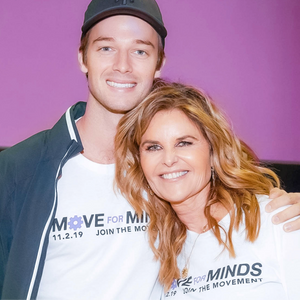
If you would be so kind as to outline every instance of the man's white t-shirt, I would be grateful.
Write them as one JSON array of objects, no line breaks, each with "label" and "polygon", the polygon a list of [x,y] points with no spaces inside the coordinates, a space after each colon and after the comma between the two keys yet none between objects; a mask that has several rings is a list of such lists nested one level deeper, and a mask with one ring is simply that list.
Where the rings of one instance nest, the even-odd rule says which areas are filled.
[{"label": "man's white t-shirt", "polygon": [[148,220],[146,215],[138,219],[129,203],[119,194],[114,192],[113,188],[114,172],[115,165],[101,165],[91,161],[80,154],[67,162],[62,171],[62,175],[58,182],[58,204],[53,226],[50,233],[49,242],[44,269],[38,293],[37,299],[81,299],[140,299],[157,299],[154,289],[160,264],[154,261],[152,252],[148,244],[146,228]]}]

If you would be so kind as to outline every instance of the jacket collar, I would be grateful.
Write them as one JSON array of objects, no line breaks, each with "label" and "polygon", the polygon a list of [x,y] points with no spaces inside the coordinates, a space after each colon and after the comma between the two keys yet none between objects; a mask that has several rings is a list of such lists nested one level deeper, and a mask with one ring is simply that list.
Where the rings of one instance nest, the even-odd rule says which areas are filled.
[{"label": "jacket collar", "polygon": [[69,108],[66,112],[60,119],[53,127],[52,129],[47,132],[47,136],[48,144],[46,157],[54,159],[63,157],[66,152],[72,144],[74,154],[78,153],[83,151],[83,147],[77,128],[76,124],[76,120],[84,115],[86,107],[86,102],[79,102]]}]

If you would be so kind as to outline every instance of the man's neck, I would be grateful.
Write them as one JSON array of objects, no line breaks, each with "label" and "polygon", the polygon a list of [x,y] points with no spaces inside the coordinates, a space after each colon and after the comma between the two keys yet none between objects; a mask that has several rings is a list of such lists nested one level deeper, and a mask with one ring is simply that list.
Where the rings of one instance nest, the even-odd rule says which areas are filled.
[{"label": "man's neck", "polygon": [[84,149],[82,153],[88,159],[97,163],[104,164],[110,164],[114,163],[114,139],[116,132],[116,127],[123,114],[114,114],[104,109],[98,102],[94,101],[88,101],[87,104],[86,111],[83,117],[76,123],[79,133]]}]

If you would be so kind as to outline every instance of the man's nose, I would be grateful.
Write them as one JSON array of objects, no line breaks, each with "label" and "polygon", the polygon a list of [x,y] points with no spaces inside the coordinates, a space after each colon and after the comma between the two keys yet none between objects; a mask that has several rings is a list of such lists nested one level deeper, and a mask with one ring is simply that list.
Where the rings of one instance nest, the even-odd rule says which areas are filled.
[{"label": "man's nose", "polygon": [[118,72],[123,73],[132,72],[132,68],[131,61],[129,54],[125,51],[121,51],[116,55],[113,69],[116,71],[120,71]]}]

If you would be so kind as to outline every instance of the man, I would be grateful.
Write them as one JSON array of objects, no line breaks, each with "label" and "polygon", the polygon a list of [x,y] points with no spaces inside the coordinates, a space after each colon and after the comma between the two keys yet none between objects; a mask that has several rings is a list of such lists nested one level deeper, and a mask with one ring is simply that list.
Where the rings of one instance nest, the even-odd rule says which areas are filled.
[{"label": "man", "polygon": [[[0,283],[3,299],[143,299],[156,298],[156,292],[153,287],[156,280],[159,266],[153,259],[153,255],[147,243],[145,232],[148,216],[138,219],[125,199],[113,192],[114,164],[114,137],[116,126],[122,115],[137,105],[150,91],[154,77],[158,77],[164,55],[164,40],[167,34],[160,12],[155,0],[93,0],[86,11],[82,32],[81,47],[78,55],[81,71],[86,74],[89,91],[87,103],[78,103],[69,109],[52,129],[40,133],[1,153],[0,158],[1,175],[0,180]],[[298,201],[299,196],[294,200],[283,192],[277,190],[279,203]],[[292,214],[288,213],[282,218],[289,218]]]}]

